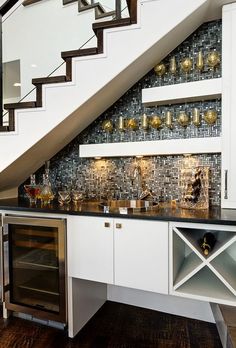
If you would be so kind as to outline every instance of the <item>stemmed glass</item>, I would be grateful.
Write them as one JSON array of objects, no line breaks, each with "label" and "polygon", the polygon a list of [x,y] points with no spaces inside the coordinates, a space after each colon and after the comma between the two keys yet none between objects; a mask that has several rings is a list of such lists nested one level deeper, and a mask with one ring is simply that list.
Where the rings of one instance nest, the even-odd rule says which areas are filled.
[{"label": "stemmed glass", "polygon": [[200,111],[198,108],[194,108],[192,114],[192,122],[195,127],[196,127],[196,130],[195,135],[198,136],[198,128],[201,124],[201,120]]},{"label": "stemmed glass", "polygon": [[204,112],[204,119],[206,123],[210,126],[211,132],[211,136],[212,134],[212,126],[216,123],[217,119],[217,111],[213,109],[210,109]]},{"label": "stemmed glass", "polygon": [[187,82],[188,80],[188,75],[190,72],[192,68],[192,60],[189,58],[184,58],[181,63],[181,68],[184,73],[185,71],[186,81]]},{"label": "stemmed glass", "polygon": [[131,139],[129,140],[134,141],[135,141],[135,132],[137,128],[137,120],[134,118],[130,118],[127,122],[127,129],[131,131]]},{"label": "stemmed glass", "polygon": [[180,111],[177,119],[178,124],[182,127],[183,127],[184,133],[184,137],[186,137],[186,129],[189,124],[189,117],[186,113],[185,111]]},{"label": "stemmed glass", "polygon": [[[162,122],[161,117],[157,115],[153,115],[150,122],[151,127],[154,129],[157,134],[158,132],[161,128],[162,126]],[[157,135],[156,138],[158,138]]]},{"label": "stemmed glass", "polygon": [[214,72],[217,67],[220,63],[220,56],[218,52],[216,51],[212,51],[208,53],[207,59],[207,63],[210,68],[212,72],[212,79],[214,76]]},{"label": "stemmed glass", "polygon": [[123,116],[121,116],[123,115],[119,116],[118,123],[118,129],[120,136],[120,141],[122,142],[124,140],[125,124],[125,120]]},{"label": "stemmed glass", "polygon": [[166,67],[164,63],[162,62],[158,64],[154,67],[154,70],[156,74],[159,78],[158,81],[158,85],[161,86],[162,78],[166,72]]},{"label": "stemmed glass", "polygon": [[148,118],[145,112],[141,117],[141,127],[143,131],[144,139],[144,140],[146,139],[146,135],[149,127],[149,123]]},{"label": "stemmed glass", "polygon": [[202,51],[199,51],[197,55],[196,64],[196,68],[198,71],[198,78],[200,81],[200,75],[202,72],[204,68],[204,62],[203,55]]},{"label": "stemmed glass", "polygon": [[111,134],[113,130],[113,124],[111,120],[105,120],[104,122],[103,120],[102,127],[103,130],[106,134],[106,140],[107,144],[109,142],[111,142]]},{"label": "stemmed glass", "polygon": [[171,75],[171,82],[174,83],[175,78],[177,71],[177,66],[175,57],[173,57],[170,59],[169,70],[169,71]]}]

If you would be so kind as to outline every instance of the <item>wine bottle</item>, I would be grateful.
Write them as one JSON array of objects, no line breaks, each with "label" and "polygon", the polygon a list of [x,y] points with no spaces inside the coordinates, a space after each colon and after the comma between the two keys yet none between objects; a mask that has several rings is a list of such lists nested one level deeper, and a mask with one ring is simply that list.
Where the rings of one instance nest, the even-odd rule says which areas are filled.
[{"label": "wine bottle", "polygon": [[200,246],[203,251],[204,255],[207,256],[212,249],[213,249],[216,242],[216,239],[214,234],[210,232],[206,232],[200,242]]}]

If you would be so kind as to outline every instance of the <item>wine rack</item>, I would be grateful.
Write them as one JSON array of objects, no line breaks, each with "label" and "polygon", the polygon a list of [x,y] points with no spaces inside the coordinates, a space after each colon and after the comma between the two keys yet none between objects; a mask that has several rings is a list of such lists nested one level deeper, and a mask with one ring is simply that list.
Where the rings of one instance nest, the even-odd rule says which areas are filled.
[{"label": "wine rack", "polygon": [[[176,223],[170,223],[170,293],[174,295],[230,305],[236,306],[236,226],[204,225],[200,224]],[[206,232],[210,232],[214,234],[216,238],[216,242],[211,252],[206,257],[201,249],[200,242]]]}]

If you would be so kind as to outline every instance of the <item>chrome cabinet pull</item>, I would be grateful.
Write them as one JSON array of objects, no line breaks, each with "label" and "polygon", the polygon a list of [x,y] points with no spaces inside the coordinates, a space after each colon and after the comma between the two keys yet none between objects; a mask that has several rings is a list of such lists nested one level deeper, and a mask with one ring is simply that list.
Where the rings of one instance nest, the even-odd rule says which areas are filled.
[{"label": "chrome cabinet pull", "polygon": [[121,229],[122,228],[122,224],[120,223],[116,223],[116,227],[117,229]]},{"label": "chrome cabinet pull", "polygon": [[228,199],[228,170],[225,170],[225,174],[224,187],[224,199]]},{"label": "chrome cabinet pull", "polygon": [[109,222],[105,222],[104,225],[104,227],[109,228],[110,227],[110,223]]}]

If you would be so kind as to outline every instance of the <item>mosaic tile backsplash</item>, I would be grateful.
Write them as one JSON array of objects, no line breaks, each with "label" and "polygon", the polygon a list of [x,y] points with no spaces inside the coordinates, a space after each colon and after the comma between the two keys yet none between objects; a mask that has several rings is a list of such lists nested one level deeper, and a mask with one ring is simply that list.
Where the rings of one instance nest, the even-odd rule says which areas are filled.
[{"label": "mosaic tile backsplash", "polygon": [[[61,151],[51,159],[50,170],[50,178],[54,192],[63,189],[77,189],[81,191],[85,198],[114,198],[125,199],[138,198],[139,191],[138,184],[134,179],[134,169],[137,161],[141,168],[142,185],[152,191],[154,198],[159,201],[168,201],[172,199],[180,200],[181,194],[179,187],[181,169],[186,167],[209,166],[210,170],[210,181],[209,196],[211,205],[220,205],[221,169],[221,156],[217,154],[204,154],[185,157],[181,155],[175,156],[151,156],[138,159],[129,157],[123,158],[112,158],[104,160],[84,159],[79,158],[79,144],[127,141],[157,140],[168,139],[174,139],[204,137],[218,137],[221,132],[221,100],[217,99],[190,103],[148,107],[143,107],[141,99],[141,92],[143,88],[204,79],[221,77],[221,65],[212,70],[205,64],[201,74],[193,67],[187,75],[181,71],[179,63],[184,57],[190,57],[195,63],[198,52],[202,50],[205,62],[209,51],[215,50],[221,55],[221,20],[204,24],[163,60],[168,72],[161,78],[156,75],[153,69],[140,80],[103,114]],[[170,110],[173,114],[173,129],[171,130],[164,126],[158,131],[150,127],[146,132],[140,127],[141,117],[144,112],[150,117],[158,114],[163,120],[166,112]],[[191,118],[192,108],[199,108],[202,117],[200,126],[196,127],[191,123],[186,127],[182,127],[178,124],[177,119],[180,111],[185,111]],[[132,131],[119,132],[116,126],[121,115],[126,119],[135,118],[138,124],[138,130]],[[203,119],[203,113],[211,108],[217,111],[217,122],[210,127]],[[173,77],[168,71],[168,65],[173,55],[177,63],[177,73]],[[104,120],[112,120],[113,126],[112,132],[107,134],[103,131],[102,126]],[[36,182],[42,182],[43,167],[36,174]],[[23,184],[19,189],[19,196],[24,196]]]}]

